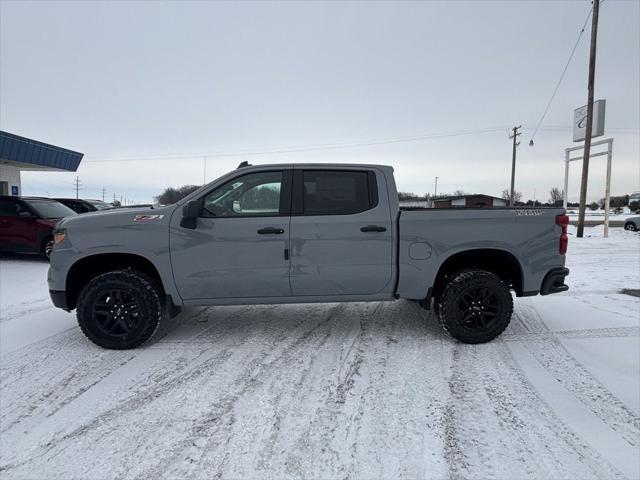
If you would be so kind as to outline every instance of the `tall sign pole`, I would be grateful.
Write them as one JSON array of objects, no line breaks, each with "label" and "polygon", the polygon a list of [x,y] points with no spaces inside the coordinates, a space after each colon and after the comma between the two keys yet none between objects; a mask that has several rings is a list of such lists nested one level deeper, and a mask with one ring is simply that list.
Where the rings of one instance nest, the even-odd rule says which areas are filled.
[{"label": "tall sign pole", "polygon": [[517,141],[517,137],[522,134],[517,131],[522,127],[518,126],[513,128],[513,135],[509,138],[513,138],[512,163],[511,181],[510,188],[510,193],[509,206],[513,207],[515,202],[514,198],[515,194],[514,188],[515,182],[515,176],[516,154],[516,149],[519,144]]},{"label": "tall sign pole", "polygon": [[589,66],[588,87],[587,120],[582,169],[578,225],[577,230],[577,237],[582,238],[584,231],[584,224],[586,205],[586,198],[588,178],[589,159],[590,153],[593,122],[594,86],[596,58],[597,34],[599,7],[599,0],[593,0],[593,7],[591,37]]}]

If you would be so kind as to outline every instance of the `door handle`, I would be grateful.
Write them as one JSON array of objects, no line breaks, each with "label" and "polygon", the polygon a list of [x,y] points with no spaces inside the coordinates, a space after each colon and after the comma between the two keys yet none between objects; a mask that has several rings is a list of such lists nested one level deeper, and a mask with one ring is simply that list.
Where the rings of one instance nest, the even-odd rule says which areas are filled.
[{"label": "door handle", "polygon": [[284,233],[284,229],[280,228],[269,227],[265,227],[265,228],[258,229],[257,232],[259,234],[280,234]]},{"label": "door handle", "polygon": [[362,232],[384,232],[386,231],[386,227],[374,225],[366,225],[368,226],[361,227],[360,230]]}]

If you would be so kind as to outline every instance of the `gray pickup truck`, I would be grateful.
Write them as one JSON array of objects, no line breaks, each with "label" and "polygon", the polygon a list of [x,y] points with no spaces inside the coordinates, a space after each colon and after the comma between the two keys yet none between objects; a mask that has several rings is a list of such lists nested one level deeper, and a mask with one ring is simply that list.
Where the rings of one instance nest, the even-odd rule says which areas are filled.
[{"label": "gray pickup truck", "polygon": [[184,305],[211,305],[414,300],[434,312],[448,333],[464,343],[490,342],[508,326],[513,310],[512,296],[546,295],[567,290],[565,260],[568,218],[563,209],[495,208],[429,209],[400,207],[391,166],[371,165],[313,164],[243,166],[203,187],[177,203],[159,208],[112,210],[64,218],[56,227],[48,279],[51,298],[56,306],[69,311],[76,309],[79,325],[90,340],[103,347],[117,349],[136,348],[151,337],[165,315],[175,314]]}]

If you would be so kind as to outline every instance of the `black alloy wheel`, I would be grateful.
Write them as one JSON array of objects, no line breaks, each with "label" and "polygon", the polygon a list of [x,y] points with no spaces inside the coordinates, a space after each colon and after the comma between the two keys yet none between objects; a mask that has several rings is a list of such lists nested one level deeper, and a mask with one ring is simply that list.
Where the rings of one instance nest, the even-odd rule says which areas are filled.
[{"label": "black alloy wheel", "polygon": [[459,322],[467,329],[474,331],[483,331],[494,327],[499,315],[501,309],[501,305],[497,297],[490,288],[484,287],[471,287],[459,297],[457,314]]},{"label": "black alloy wheel", "polygon": [[158,327],[164,314],[164,293],[158,282],[142,272],[129,269],[104,273],[95,277],[88,282],[81,291],[76,306],[78,323],[85,335],[93,342],[102,347],[112,349],[129,349],[138,347],[150,339]]},{"label": "black alloy wheel", "polygon": [[93,303],[93,313],[97,328],[103,333],[107,335],[118,336],[125,336],[131,333],[139,324],[141,320],[141,313],[140,304],[136,297],[126,290],[120,289],[113,289],[105,292],[95,299]]},{"label": "black alloy wheel", "polygon": [[461,342],[474,344],[488,342],[502,333],[509,324],[513,310],[513,301],[508,285],[492,272],[481,270],[469,270],[459,272],[451,276],[444,286],[442,292],[437,298],[437,315],[445,330],[452,336]]}]

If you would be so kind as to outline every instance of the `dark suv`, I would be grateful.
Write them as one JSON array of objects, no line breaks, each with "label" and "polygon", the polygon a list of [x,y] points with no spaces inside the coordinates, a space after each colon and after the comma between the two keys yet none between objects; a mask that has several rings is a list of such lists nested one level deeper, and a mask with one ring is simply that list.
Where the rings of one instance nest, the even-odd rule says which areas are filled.
[{"label": "dark suv", "polygon": [[56,198],[55,200],[63,204],[73,210],[78,214],[102,210],[112,209],[113,206],[105,202],[98,200],[90,200],[70,198]]},{"label": "dark suv", "polygon": [[77,214],[72,210],[58,202],[49,198],[0,196],[0,252],[22,252],[39,253],[49,257],[53,244],[53,238],[52,233],[55,226],[61,218]]}]

